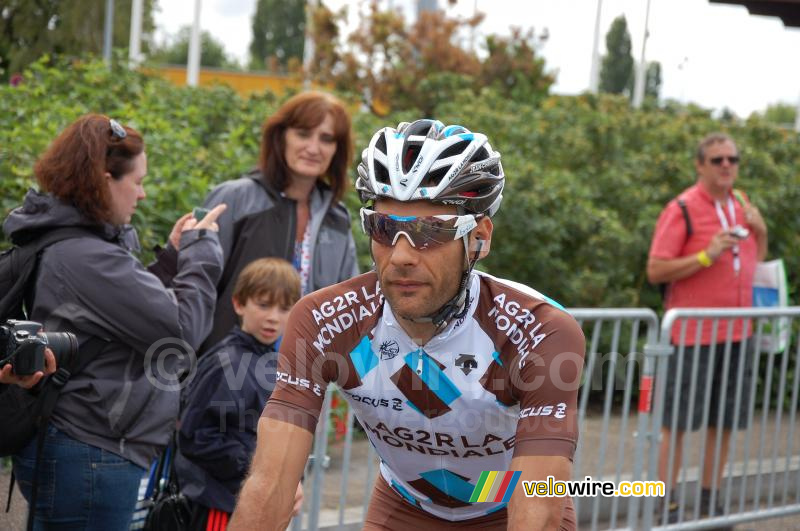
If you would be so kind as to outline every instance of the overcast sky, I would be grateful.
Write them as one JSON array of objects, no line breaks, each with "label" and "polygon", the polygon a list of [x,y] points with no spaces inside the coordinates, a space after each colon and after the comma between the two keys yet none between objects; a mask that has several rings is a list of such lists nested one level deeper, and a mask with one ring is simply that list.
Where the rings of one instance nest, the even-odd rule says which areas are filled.
[{"label": "overcast sky", "polygon": [[[778,18],[749,15],[744,7],[712,4],[705,0],[651,0],[646,58],[662,63],[662,97],[694,102],[709,108],[729,108],[742,117],[773,103],[782,102],[796,105],[800,99],[800,29],[785,28]],[[548,68],[556,74],[555,93],[576,94],[588,88],[597,0],[460,0],[451,13],[471,14],[475,7],[487,15],[478,31],[483,34],[507,34],[511,26],[534,28],[537,34],[546,28],[550,38],[540,46]],[[246,63],[251,35],[251,22],[256,0],[202,0],[201,25],[224,44],[229,54]],[[641,53],[646,0],[602,0],[601,53],[604,53],[604,36],[614,18],[624,13],[632,36],[634,58],[638,62]],[[179,27],[192,23],[194,0],[159,0],[160,12],[156,13],[157,39],[176,33]],[[348,5],[351,24],[355,23],[357,11],[365,2],[357,0],[322,0],[333,9]],[[383,0],[410,13],[411,0]],[[446,0],[439,0],[439,6],[446,6]]]}]

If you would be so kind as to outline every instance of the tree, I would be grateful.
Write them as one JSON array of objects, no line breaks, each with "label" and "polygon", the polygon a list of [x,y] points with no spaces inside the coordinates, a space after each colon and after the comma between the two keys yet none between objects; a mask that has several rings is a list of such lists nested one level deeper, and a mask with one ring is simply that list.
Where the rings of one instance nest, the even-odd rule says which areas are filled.
[{"label": "tree", "polygon": [[615,94],[632,93],[632,87],[634,79],[634,62],[631,52],[631,38],[627,28],[626,18],[622,15],[614,20],[606,36],[606,46],[607,54],[603,56],[600,74],[600,91]]},{"label": "tree", "polygon": [[796,106],[784,103],[770,104],[763,113],[763,116],[766,121],[773,124],[792,127],[795,123],[796,119],[797,108]]},{"label": "tree", "polygon": [[655,99],[657,102],[660,96],[660,91],[662,83],[660,62],[656,61],[648,63],[645,82],[645,97]]},{"label": "tree", "polygon": [[[87,53],[102,53],[104,37],[105,3],[94,0],[72,0],[68,2],[56,0],[4,0],[0,9],[0,79],[5,80],[45,54],[62,54],[76,56]],[[127,48],[129,42],[130,20],[132,0],[115,0],[113,27],[113,47]],[[142,30],[144,35],[151,33],[155,27],[153,17],[155,0],[144,0]],[[142,47],[147,51],[146,40]]]},{"label": "tree", "polygon": [[302,64],[304,49],[306,19],[305,10],[306,0],[258,0],[252,22],[253,39],[250,45],[250,69],[263,69],[269,65],[275,66],[284,71],[288,69],[292,59]]},{"label": "tree", "polygon": [[450,17],[441,11],[422,11],[414,24],[409,25],[398,11],[381,9],[379,2],[372,0],[361,18],[357,29],[343,42],[339,39],[338,26],[347,13],[343,10],[335,13],[323,6],[313,9],[310,32],[314,45],[314,54],[308,74],[316,82],[332,84],[341,90],[356,92],[371,109],[379,114],[387,111],[387,104],[393,109],[407,109],[431,116],[437,104],[450,100],[455,93],[465,90],[477,91],[489,86],[506,97],[521,99],[534,103],[547,93],[554,79],[545,72],[544,61],[539,57],[533,32],[513,29],[510,37],[489,36],[486,40],[488,56],[481,58],[470,48],[463,47],[458,36],[472,31],[484,19],[482,14],[467,18]]},{"label": "tree", "polygon": [[[187,64],[189,45],[191,37],[191,26],[183,26],[172,42],[168,42],[150,54],[150,60],[157,63],[174,64],[183,65]],[[201,46],[201,57],[200,61],[202,66],[222,68],[229,68],[238,69],[239,65],[227,55],[223,43],[216,39],[207,31],[202,31],[200,36]]]}]

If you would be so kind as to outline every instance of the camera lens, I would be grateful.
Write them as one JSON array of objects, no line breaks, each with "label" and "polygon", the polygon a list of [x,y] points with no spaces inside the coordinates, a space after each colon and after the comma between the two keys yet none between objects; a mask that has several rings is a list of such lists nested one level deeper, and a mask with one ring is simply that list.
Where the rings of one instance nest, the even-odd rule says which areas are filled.
[{"label": "camera lens", "polygon": [[67,332],[50,332],[39,334],[46,339],[48,346],[53,352],[57,360],[61,360],[66,356],[73,357],[78,351],[78,342],[76,337],[74,334]]}]

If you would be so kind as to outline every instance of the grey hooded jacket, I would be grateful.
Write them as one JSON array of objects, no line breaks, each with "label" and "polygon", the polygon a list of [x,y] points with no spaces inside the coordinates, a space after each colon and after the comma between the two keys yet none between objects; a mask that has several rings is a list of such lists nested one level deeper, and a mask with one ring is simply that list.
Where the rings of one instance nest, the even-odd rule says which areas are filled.
[{"label": "grey hooded jacket", "polygon": [[[145,468],[165,445],[174,429],[178,413],[180,389],[171,375],[190,368],[191,355],[178,359],[173,353],[183,343],[195,350],[210,331],[216,292],[215,287],[222,269],[222,253],[216,232],[193,229],[182,234],[177,256],[168,257],[178,264],[174,277],[161,279],[146,269],[132,253],[140,248],[132,226],[116,227],[107,224],[97,228],[101,237],[90,236],[57,242],[45,249],[39,263],[31,319],[44,324],[46,331],[71,331],[82,342],[95,335],[109,343],[82,371],[72,376],[59,397],[52,420],[55,427],[78,440],[111,451]],[[12,211],[2,227],[7,237],[17,232],[64,226],[93,226],[77,209],[51,196],[30,190],[22,206]]]},{"label": "grey hooded jacket", "polygon": [[[222,339],[238,322],[231,301],[237,277],[243,268],[253,260],[264,257],[281,257],[291,262],[293,258],[297,218],[296,202],[273,188],[262,176],[260,171],[256,170],[240,178],[225,182],[214,188],[207,197],[204,206],[209,209],[223,202],[228,206],[218,220],[220,240],[225,258],[224,270],[217,288],[217,300],[212,331],[201,350],[206,351]],[[333,192],[319,180],[310,197],[310,232],[312,264],[308,280],[308,292],[341,282],[359,274],[355,247],[349,213],[342,202],[333,202]]]}]

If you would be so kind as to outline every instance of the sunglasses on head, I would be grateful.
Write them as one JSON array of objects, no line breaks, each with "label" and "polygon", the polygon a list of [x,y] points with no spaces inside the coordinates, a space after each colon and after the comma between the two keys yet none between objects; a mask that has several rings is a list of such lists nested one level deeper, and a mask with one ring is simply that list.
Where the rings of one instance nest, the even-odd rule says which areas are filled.
[{"label": "sunglasses on head", "polygon": [[117,140],[121,140],[127,137],[127,133],[123,126],[113,119],[109,119],[109,123],[111,131],[111,138]]},{"label": "sunglasses on head", "polygon": [[401,234],[405,236],[414,248],[421,250],[447,243],[458,239],[466,235],[478,225],[475,215],[400,216],[380,213],[363,207],[360,212],[363,231],[373,240],[381,245],[394,246]]},{"label": "sunglasses on head", "polygon": [[730,165],[734,165],[738,164],[740,159],[739,156],[718,156],[709,158],[709,162],[713,165],[718,166],[722,164],[726,158]]}]

